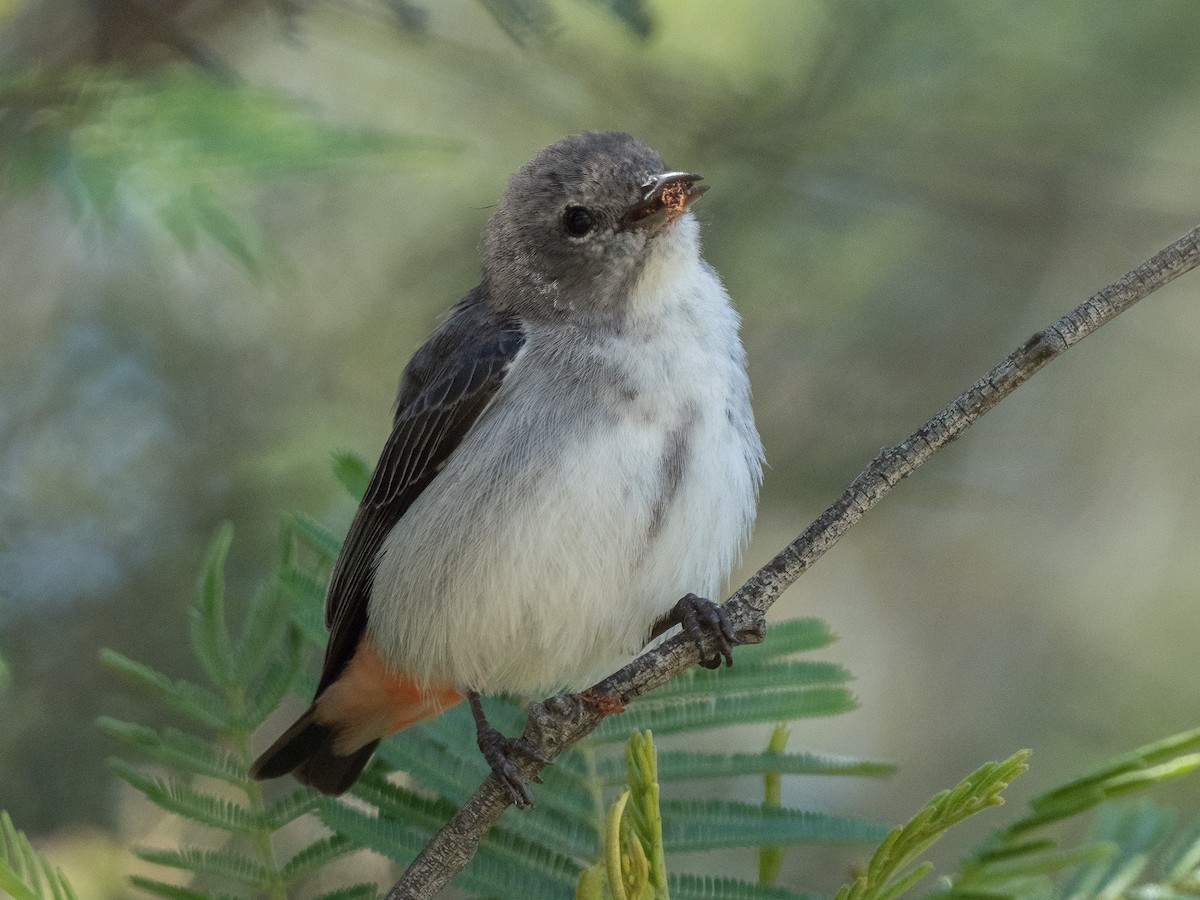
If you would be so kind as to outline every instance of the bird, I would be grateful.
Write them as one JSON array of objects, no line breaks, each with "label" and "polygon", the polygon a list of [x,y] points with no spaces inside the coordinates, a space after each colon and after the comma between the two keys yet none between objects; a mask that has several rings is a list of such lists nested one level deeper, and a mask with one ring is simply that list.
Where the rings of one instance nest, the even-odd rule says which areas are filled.
[{"label": "bird", "polygon": [[501,692],[524,696],[583,688],[615,670],[676,624],[699,643],[710,633],[718,648],[700,661],[710,668],[729,663],[736,636],[722,607],[708,599],[721,587],[750,537],[762,475],[763,451],[753,415],[739,318],[718,274],[703,258],[693,204],[709,189],[699,174],[668,169],[654,149],[624,132],[581,132],[551,144],[515,173],[483,234],[481,278],[404,367],[390,433],[332,571],[326,597],[327,650],[313,704],[252,765],[253,778],[267,779],[288,774],[326,794],[341,794],[354,783],[382,738],[468,699],[481,752],[518,807],[533,804],[515,757],[545,758],[521,739],[502,736],[487,720],[480,697]]}]

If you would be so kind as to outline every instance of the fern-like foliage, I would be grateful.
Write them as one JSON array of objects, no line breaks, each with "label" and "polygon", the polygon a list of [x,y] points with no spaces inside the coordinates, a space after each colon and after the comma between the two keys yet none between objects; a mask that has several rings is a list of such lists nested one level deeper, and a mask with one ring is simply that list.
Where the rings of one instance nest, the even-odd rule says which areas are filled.
[{"label": "fern-like foliage", "polygon": [[[545,42],[552,39],[558,26],[553,3],[548,0],[476,0],[515,43],[522,45]],[[589,4],[602,10],[619,22],[630,32],[638,38],[648,38],[653,28],[653,19],[644,0],[586,0]]]},{"label": "fern-like foliage", "polygon": [[[281,859],[272,844],[273,834],[314,810],[317,793],[293,785],[279,797],[267,800],[259,783],[249,779],[252,734],[295,684],[304,642],[300,630],[290,621],[288,599],[278,583],[256,593],[246,608],[241,627],[235,633],[229,628],[223,571],[233,529],[221,528],[209,549],[191,613],[190,644],[208,680],[203,684],[169,678],[116,652],[103,650],[101,661],[190,722],[191,730],[153,729],[105,717],[98,724],[105,733],[154,766],[148,768],[119,759],[111,760],[112,771],[164,810],[206,827],[214,839],[201,845],[135,850],[139,858],[186,875],[188,884],[137,875],[132,881],[145,892],[167,898],[240,897],[285,898],[323,866],[357,848],[347,837],[321,835]],[[376,885],[357,886],[355,896],[371,896]]]},{"label": "fern-like foliage", "polygon": [[[310,698],[315,682],[301,660],[318,656],[326,640],[322,611],[325,583],[341,543],[329,529],[300,515],[286,521],[284,549],[276,579],[251,598],[236,632],[231,626],[222,570],[233,532],[220,530],[206,560],[190,621],[191,646],[207,679],[202,683],[173,679],[114,652],[104,651],[102,660],[189,721],[192,727],[154,729],[105,718],[100,727],[154,767],[113,760],[114,772],[166,811],[206,826],[215,839],[207,844],[138,850],[142,859],[190,875],[187,886],[139,876],[139,887],[163,897],[288,896],[305,880],[351,851],[365,847],[404,865],[471,794],[489,771],[476,746],[473,721],[463,705],[383,742],[373,762],[352,790],[353,802],[323,797],[283,781],[265,787],[248,779],[252,733],[290,691]],[[632,836],[643,846],[655,888],[683,898],[796,897],[794,893],[748,881],[673,874],[667,879],[663,853],[738,847],[756,855],[763,846],[776,862],[787,845],[820,842],[875,842],[886,830],[875,823],[784,807],[779,802],[779,783],[785,774],[883,776],[892,768],[877,762],[787,752],[779,735],[765,752],[724,754],[675,749],[657,755],[649,741],[626,752],[631,731],[690,736],[731,724],[763,724],[852,710],[847,671],[834,664],[803,659],[801,654],[830,645],[834,637],[822,622],[801,620],[774,626],[765,644],[740,649],[733,669],[693,671],[608,720],[584,742],[560,756],[543,775],[535,810],[505,816],[455,884],[482,896],[563,897],[573,893],[584,869],[605,859],[609,802],[619,786],[631,785]],[[764,778],[776,787],[763,803],[658,799],[659,783],[740,776]],[[327,827],[284,859],[276,856],[274,833],[312,812]],[[342,453],[334,457],[334,473],[352,495],[360,497],[370,472],[365,463]],[[524,711],[520,703],[504,697],[487,699],[493,724],[511,735],[523,727]]]},{"label": "fern-like foliage", "polygon": [[166,229],[184,250],[192,251],[203,237],[216,242],[252,273],[259,274],[264,257],[264,239],[235,213],[237,192],[248,179],[281,173],[309,171],[348,160],[387,154],[392,160],[417,154],[444,154],[454,147],[443,141],[339,128],[322,122],[283,97],[270,91],[215,81],[201,71],[181,68],[137,80],[113,70],[92,68],[57,74],[38,71],[0,78],[0,190],[32,189],[49,182],[62,191],[77,219],[113,226],[134,221],[154,221]]},{"label": "fern-like foliage", "polygon": [[[1147,801],[1119,804],[1108,802],[1200,770],[1200,729],[1193,729],[1115,757],[1084,776],[1031,800],[1029,813],[998,832],[964,862],[940,897],[962,898],[981,896],[1027,900],[1084,897],[1176,898],[1200,896],[1200,820],[1177,832],[1174,828],[1175,811]],[[1066,820],[1092,812],[1096,814],[1087,838],[1079,845],[1062,847],[1052,828]]]},{"label": "fern-like foliage", "polygon": [[76,896],[70,884],[63,875],[44,855],[33,849],[25,835],[16,829],[7,812],[0,811],[0,893],[16,900],[76,900]]},{"label": "fern-like foliage", "polygon": [[[931,871],[921,856],[946,830],[964,818],[999,803],[1002,789],[1025,768],[1026,751],[985,766],[930,801],[909,823],[891,831],[871,822],[786,807],[781,802],[784,775],[882,776],[892,772],[884,763],[787,751],[788,730],[778,726],[761,754],[655,750],[649,732],[689,736],[730,724],[761,724],[844,712],[854,707],[843,668],[802,656],[832,643],[833,636],[821,621],[805,619],[773,625],[764,644],[739,648],[733,669],[693,670],[614,716],[544,772],[535,810],[506,814],[455,883],[460,889],[483,897],[615,897],[622,896],[658,900],[793,900],[805,895],[774,884],[788,845],[821,842],[881,842],[865,872],[842,890],[837,900],[894,900]],[[115,773],[166,811],[207,827],[209,843],[137,850],[141,859],[189,875],[187,884],[139,875],[133,882],[147,892],[168,898],[286,897],[345,854],[366,848],[405,865],[487,775],[469,712],[462,705],[385,741],[346,803],[281,781],[266,788],[248,778],[252,734],[289,691],[310,697],[315,678],[302,665],[307,649],[319,651],[326,639],[322,618],[324,585],[339,548],[339,538],[319,523],[294,515],[285,524],[284,552],[275,578],[246,604],[239,629],[230,628],[223,570],[233,531],[223,527],[209,550],[191,613],[190,642],[206,678],[203,684],[169,677],[109,650],[102,659],[191,724],[186,729],[154,729],[104,718],[101,729],[153,766],[113,760]],[[1200,822],[1175,833],[1171,811],[1151,804],[1102,807],[1086,843],[1062,849],[1044,830],[1116,798],[1200,768],[1199,729],[1139,749],[1033,801],[1029,814],[998,833],[943,884],[938,897],[1031,900],[1084,897],[1200,897]],[[70,899],[69,888],[3,820],[6,861],[0,868],[0,887],[24,899],[34,872],[52,897]],[[671,872],[671,853],[740,847],[758,856],[758,882]],[[748,776],[763,779],[763,803],[660,798],[660,784]],[[326,826],[280,859],[274,834],[303,817]],[[510,734],[520,732],[525,715],[519,703],[503,697],[488,699],[493,724]],[[352,495],[361,497],[370,469],[344,453],[334,458],[335,474]],[[322,900],[374,897],[376,884],[356,884],[325,894]]]},{"label": "fern-like foliage", "polygon": [[[1146,801],[1123,804],[1108,801],[1200,770],[1200,728],[1174,736],[1111,759],[1089,773],[1030,801],[1030,812],[999,831],[962,863],[959,871],[930,896],[936,900],[1084,900],[1090,898],[1141,900],[1181,900],[1200,896],[1200,820],[1179,831],[1174,830],[1175,810]],[[1001,793],[1011,780],[1025,770],[1030,751],[1020,751],[1003,762],[984,765],[951,790],[938,793],[910,822],[892,831],[874,853],[866,870],[837,894],[836,900],[892,900],[909,891],[932,870],[932,864],[921,860],[926,850],[957,822],[984,809],[1003,803]],[[1092,811],[1096,816],[1086,839],[1080,845],[1063,847],[1047,829]]]},{"label": "fern-like foliage", "polygon": [[607,818],[604,839],[604,860],[583,871],[576,889],[577,900],[669,900],[668,876],[666,872],[656,753],[651,734],[634,731],[624,749],[628,786],[612,804]]},{"label": "fern-like foliage", "polygon": [[874,853],[865,872],[839,891],[835,900],[892,900],[909,890],[932,870],[932,864],[921,860],[921,856],[955,824],[984,809],[1003,803],[1001,793],[1011,780],[1026,770],[1029,751],[1020,751],[1002,762],[985,764],[950,790],[941,792],[929,801],[922,810],[907,823],[892,830]]},{"label": "fern-like foliage", "polygon": [[[823,622],[807,619],[773,625],[764,644],[738,649],[734,667],[715,671],[695,669],[605,721],[587,740],[561,755],[543,775],[534,810],[506,815],[456,882],[457,887],[486,896],[569,897],[585,868],[605,860],[608,790],[629,783],[631,769],[623,751],[632,731],[693,737],[706,730],[734,724],[763,724],[850,711],[856,704],[847,687],[850,675],[837,664],[799,659],[800,654],[828,646],[835,639]],[[487,766],[476,749],[473,721],[462,705],[385,741],[353,793],[365,806],[322,797],[316,813],[333,832],[405,864],[487,776]],[[667,799],[660,804],[663,852],[742,847],[755,854],[764,844],[780,855],[784,845],[819,842],[874,842],[887,830],[874,823],[782,807],[777,802],[689,801]],[[824,775],[882,776],[893,769],[877,762],[785,752],[778,742],[763,753],[723,754],[673,749],[656,755],[653,783],[743,776]],[[294,623],[314,645],[323,646],[325,637],[321,616],[325,580],[340,543],[334,534],[310,519],[295,517],[290,529],[302,549],[281,572],[280,582],[293,604]],[[675,875],[669,880],[672,895],[700,898],[797,896],[744,881]],[[525,714],[517,701],[488,697],[489,716],[497,727],[510,734],[520,732]],[[335,473],[353,496],[361,496],[370,470],[354,457],[339,453],[334,460]],[[400,786],[387,778],[392,771],[406,772],[413,786]],[[301,677],[302,693],[311,692],[312,678]]]}]

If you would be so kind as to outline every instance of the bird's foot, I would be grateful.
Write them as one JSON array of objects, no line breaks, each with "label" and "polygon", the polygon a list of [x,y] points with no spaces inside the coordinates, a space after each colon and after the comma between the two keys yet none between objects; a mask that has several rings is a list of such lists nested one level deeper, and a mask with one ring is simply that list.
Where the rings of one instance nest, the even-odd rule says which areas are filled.
[{"label": "bird's foot", "polygon": [[[663,618],[664,628],[655,630],[659,633],[667,627],[677,624],[681,626],[683,631],[701,650],[702,656],[699,664],[708,669],[719,668],[723,659],[728,667],[733,665],[732,648],[740,642],[730,617],[723,606],[693,593],[689,593],[679,600],[668,615]],[[711,656],[704,655],[704,641],[706,636],[711,636],[716,644],[716,653]]]},{"label": "bird's foot", "polygon": [[[519,809],[532,808],[533,800],[528,785],[515,760],[518,756],[547,766],[553,762],[539,750],[521,738],[511,738],[504,735],[490,725],[484,715],[478,693],[468,691],[468,697],[475,720],[477,735],[477,744],[492,772],[507,791],[513,804]],[[541,778],[535,775],[530,778],[535,783],[541,783]]]}]

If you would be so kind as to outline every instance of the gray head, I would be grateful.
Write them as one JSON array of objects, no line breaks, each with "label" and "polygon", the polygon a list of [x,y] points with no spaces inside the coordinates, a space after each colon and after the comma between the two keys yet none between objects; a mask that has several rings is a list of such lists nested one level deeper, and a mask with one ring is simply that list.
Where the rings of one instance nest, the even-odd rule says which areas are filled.
[{"label": "gray head", "polygon": [[483,282],[497,306],[534,318],[589,314],[620,317],[632,285],[653,253],[698,253],[696,226],[687,208],[707,190],[694,174],[668,171],[657,153],[628,134],[586,132],[571,136],[545,148],[515,174],[484,236]]}]

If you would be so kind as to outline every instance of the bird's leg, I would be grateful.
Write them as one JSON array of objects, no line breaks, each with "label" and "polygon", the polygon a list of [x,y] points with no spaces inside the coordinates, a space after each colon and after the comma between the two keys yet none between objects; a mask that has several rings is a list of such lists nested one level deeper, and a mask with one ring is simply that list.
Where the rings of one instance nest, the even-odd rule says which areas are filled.
[{"label": "bird's leg", "polygon": [[[520,738],[509,738],[492,727],[484,714],[479,693],[475,691],[466,692],[476,727],[478,747],[490,766],[492,772],[507,790],[514,805],[520,808],[533,807],[533,799],[523,776],[512,760],[516,753],[547,765],[552,761]],[[533,780],[539,784],[541,779],[534,775]]]},{"label": "bird's leg", "polygon": [[702,648],[705,635],[711,635],[717,644],[717,653],[711,657],[702,655],[700,663],[705,668],[714,669],[720,667],[723,658],[727,666],[732,666],[732,647],[739,643],[731,619],[723,606],[693,593],[689,593],[679,600],[671,611],[657,621],[651,630],[650,639],[657,637],[675,625],[682,625],[682,631],[695,643]]}]

